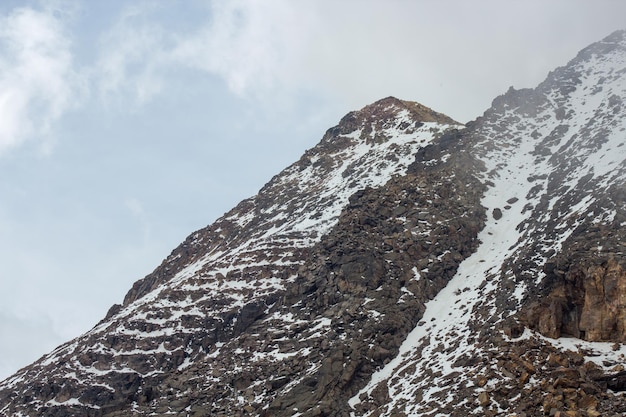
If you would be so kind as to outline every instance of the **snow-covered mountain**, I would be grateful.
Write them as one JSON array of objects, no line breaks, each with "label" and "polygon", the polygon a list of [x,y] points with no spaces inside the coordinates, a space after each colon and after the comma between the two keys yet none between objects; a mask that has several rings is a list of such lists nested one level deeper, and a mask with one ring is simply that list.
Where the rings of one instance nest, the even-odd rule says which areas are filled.
[{"label": "snow-covered mountain", "polygon": [[513,90],[497,98],[482,117],[464,126],[419,104],[388,97],[346,116],[297,162],[273,178],[257,195],[244,201],[213,224],[190,235],[153,273],[136,283],[125,299],[88,333],[64,345],[0,383],[0,416],[406,416],[527,415],[609,416],[626,414],[626,373],[624,369],[626,332],[626,265],[622,227],[626,222],[626,32],[617,32],[580,52],[569,64],[552,72],[536,89]]}]

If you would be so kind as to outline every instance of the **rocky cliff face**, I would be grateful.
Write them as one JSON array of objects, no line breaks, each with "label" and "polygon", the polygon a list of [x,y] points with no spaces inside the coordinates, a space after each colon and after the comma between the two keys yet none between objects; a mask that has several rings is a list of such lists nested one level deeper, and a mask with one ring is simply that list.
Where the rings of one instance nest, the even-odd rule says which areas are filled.
[{"label": "rocky cliff face", "polygon": [[346,116],[297,162],[273,178],[257,195],[242,202],[210,226],[190,235],[153,273],[134,284],[121,305],[116,305],[93,330],[59,348],[0,384],[0,416],[136,416],[159,415],[202,416],[292,416],[581,415],[622,415],[626,410],[626,378],[623,367],[626,318],[626,280],[623,236],[626,165],[626,32],[618,32],[584,50],[566,66],[554,71],[537,89],[508,90],[478,119],[465,127],[421,105],[389,97]]}]

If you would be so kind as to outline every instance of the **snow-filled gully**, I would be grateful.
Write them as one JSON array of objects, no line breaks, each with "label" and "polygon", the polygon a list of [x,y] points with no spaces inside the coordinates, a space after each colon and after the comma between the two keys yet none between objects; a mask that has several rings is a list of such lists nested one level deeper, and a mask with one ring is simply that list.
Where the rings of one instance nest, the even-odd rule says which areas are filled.
[{"label": "snow-filled gully", "polygon": [[[495,275],[494,268],[499,266],[508,253],[497,249],[513,247],[519,235],[512,233],[519,219],[514,216],[505,216],[498,221],[492,219],[478,236],[482,243],[476,252],[460,264],[456,274],[444,289],[439,292],[437,296],[426,304],[426,310],[420,323],[408,336],[400,347],[398,355],[383,368],[373,374],[370,383],[350,400],[349,404],[353,407],[360,402],[359,396],[364,393],[370,393],[381,381],[390,381],[393,375],[401,373],[406,365],[405,360],[411,358],[426,341],[428,343],[420,355],[432,362],[441,364],[443,377],[452,371],[451,364],[457,356],[463,353],[468,346],[467,341],[463,340],[458,348],[450,355],[440,352],[435,352],[440,344],[444,344],[443,352],[447,349],[445,337],[452,332],[463,332],[467,329],[473,307],[485,298],[481,296],[497,284],[493,280],[484,286],[485,277]],[[418,388],[406,376],[404,381],[396,386],[390,386],[389,393],[392,399],[399,400],[403,397],[413,397],[412,393]],[[424,401],[428,401],[429,395],[442,388],[435,384],[430,384],[431,391],[426,390],[423,394]],[[451,309],[451,304],[459,307]]]},{"label": "snow-filled gully", "polygon": [[[394,407],[403,408],[406,415],[420,415],[420,408],[432,401],[442,404],[452,400],[446,379],[453,375],[455,361],[465,353],[476,354],[472,336],[468,331],[474,310],[487,308],[487,318],[497,314],[493,300],[488,295],[500,285],[502,264],[531,238],[525,229],[517,226],[530,220],[531,216],[552,216],[550,207],[546,212],[536,213],[527,207],[537,207],[543,194],[530,191],[543,180],[542,189],[547,189],[546,179],[528,180],[539,172],[548,174],[557,168],[548,161],[536,158],[535,150],[541,139],[554,130],[561,121],[547,116],[536,127],[541,134],[535,137],[522,137],[514,149],[503,147],[493,152],[485,162],[490,186],[480,202],[487,209],[488,219],[478,238],[481,243],[475,252],[461,263],[455,276],[435,298],[428,302],[422,319],[399,348],[399,354],[385,366],[373,374],[368,384],[349,400],[354,415],[363,395],[369,397],[380,384],[385,384],[390,398],[385,415],[389,414]],[[612,147],[616,148],[622,139],[611,138],[614,144],[607,144],[594,152],[580,156],[590,164]],[[573,185],[594,169],[584,165],[568,173],[568,182]],[[542,237],[543,244],[557,251],[574,228],[568,228],[554,241]],[[562,218],[585,211],[591,199],[583,199],[576,205],[569,207],[569,213],[562,213]],[[521,302],[526,286],[521,281],[511,295]],[[570,121],[573,132],[588,121],[583,119]],[[623,152],[612,152],[612,160],[623,163]],[[555,147],[560,148],[572,137],[571,133],[562,137]],[[487,140],[496,139],[497,133],[486,130]],[[597,351],[606,352],[606,347],[587,342],[593,344]],[[543,271],[536,271],[538,281],[542,279]],[[426,370],[435,372],[428,377],[423,377]],[[499,209],[501,216],[492,214],[494,209]],[[564,347],[562,342],[554,341],[553,345]],[[473,382],[468,380],[465,385],[472,386]],[[521,120],[520,125],[528,121]]]}]

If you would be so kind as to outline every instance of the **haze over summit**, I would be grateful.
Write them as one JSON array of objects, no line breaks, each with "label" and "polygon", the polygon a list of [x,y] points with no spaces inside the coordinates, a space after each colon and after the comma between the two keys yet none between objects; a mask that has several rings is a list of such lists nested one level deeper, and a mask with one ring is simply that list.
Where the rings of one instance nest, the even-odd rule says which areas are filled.
[{"label": "haze over summit", "polygon": [[207,225],[242,199],[253,194],[276,173],[295,160],[346,113],[388,95],[421,102],[463,123],[477,117],[512,84],[518,88],[536,85],[553,67],[564,64],[582,47],[623,26],[624,6],[615,2],[529,2],[504,6],[497,2],[438,4],[383,2],[190,2],[172,9],[164,2],[8,2],[0,4],[0,237],[0,337],[2,341],[0,376],[6,376],[63,342],[85,331],[103,317],[110,305],[120,301],[133,282],[150,272],[189,232]]}]

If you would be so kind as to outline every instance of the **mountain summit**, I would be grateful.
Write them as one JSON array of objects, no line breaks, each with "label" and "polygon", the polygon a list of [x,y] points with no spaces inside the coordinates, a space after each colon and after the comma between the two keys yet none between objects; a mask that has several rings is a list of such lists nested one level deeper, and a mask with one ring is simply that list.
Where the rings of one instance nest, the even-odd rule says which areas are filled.
[{"label": "mountain summit", "polygon": [[92,330],[59,348],[0,383],[0,416],[393,416],[542,415],[607,416],[626,414],[626,373],[622,364],[626,358],[626,260],[623,254],[626,217],[626,32],[619,31],[581,51],[569,64],[554,71],[536,89],[510,90],[496,99],[483,116],[465,126],[420,104],[389,97],[349,114],[325,133],[320,143],[267,183],[256,196],[245,200],[211,225],[190,235],[154,272],[134,284],[121,305],[115,305]]}]

